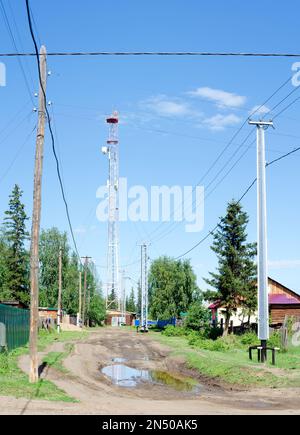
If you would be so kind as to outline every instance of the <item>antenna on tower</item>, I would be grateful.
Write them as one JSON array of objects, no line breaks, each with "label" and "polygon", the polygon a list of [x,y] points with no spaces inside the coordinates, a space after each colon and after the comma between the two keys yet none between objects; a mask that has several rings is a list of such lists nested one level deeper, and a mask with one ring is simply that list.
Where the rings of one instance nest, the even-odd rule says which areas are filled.
[{"label": "antenna on tower", "polygon": [[108,240],[107,263],[107,279],[106,302],[106,308],[118,308],[120,311],[120,303],[121,299],[119,277],[119,141],[118,134],[119,116],[118,112],[114,112],[106,121],[109,127],[109,135],[106,146],[102,147],[102,153],[108,156],[109,164],[108,191]]}]

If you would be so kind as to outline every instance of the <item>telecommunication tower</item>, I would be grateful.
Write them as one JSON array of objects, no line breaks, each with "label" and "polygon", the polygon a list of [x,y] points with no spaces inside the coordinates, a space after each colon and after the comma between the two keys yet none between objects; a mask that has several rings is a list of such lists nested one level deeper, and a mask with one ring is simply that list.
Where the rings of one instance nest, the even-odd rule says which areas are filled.
[{"label": "telecommunication tower", "polygon": [[112,116],[108,117],[106,121],[109,127],[109,135],[106,146],[102,148],[102,153],[108,156],[109,164],[108,193],[108,241],[107,264],[107,279],[106,302],[106,308],[108,309],[114,306],[120,309],[120,303],[121,297],[120,293],[119,272],[119,144],[118,131],[119,117],[118,112],[114,112]]},{"label": "telecommunication tower", "polygon": [[143,243],[141,246],[141,294],[142,298],[141,303],[141,322],[140,326],[144,332],[148,332],[148,293],[149,289],[148,282],[148,259],[149,261],[148,250],[149,244]]}]

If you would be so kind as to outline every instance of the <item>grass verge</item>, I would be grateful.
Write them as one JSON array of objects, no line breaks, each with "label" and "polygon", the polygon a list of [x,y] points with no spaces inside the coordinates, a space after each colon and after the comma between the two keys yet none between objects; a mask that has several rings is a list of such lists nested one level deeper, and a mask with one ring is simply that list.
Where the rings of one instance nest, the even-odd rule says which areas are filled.
[{"label": "grass verge", "polygon": [[152,333],[151,336],[162,344],[166,345],[172,349],[172,356],[184,357],[188,368],[195,369],[202,375],[230,384],[238,386],[278,388],[293,387],[300,387],[300,348],[293,348],[290,352],[278,354],[276,368],[269,364],[261,365],[254,361],[249,361],[247,347],[232,346],[224,351],[213,351],[190,345],[187,337],[171,337],[165,336],[159,333]]},{"label": "grass verge", "polygon": [[[0,396],[10,396],[18,398],[38,399],[39,400],[58,401],[69,402],[73,403],[77,401],[66,394],[63,390],[59,389],[56,385],[49,381],[41,379],[37,384],[30,384],[28,380],[28,375],[23,372],[18,366],[18,359],[23,355],[28,353],[28,345],[8,353],[0,353]],[[38,345],[39,351],[43,351],[48,346],[56,341],[65,342],[71,342],[86,338],[88,336],[88,332],[63,332],[60,334],[43,331],[39,334],[39,341]],[[59,358],[61,362],[65,355],[61,355]],[[52,354],[52,363],[54,364],[55,359]],[[49,360],[51,363],[51,354]],[[58,364],[58,359],[55,363]]]},{"label": "grass verge", "polygon": [[63,361],[72,351],[74,347],[75,346],[71,343],[67,343],[64,347],[64,351],[62,352],[49,352],[43,359],[42,363],[46,365],[48,367],[53,368],[58,371],[67,375],[68,371],[63,365]]}]

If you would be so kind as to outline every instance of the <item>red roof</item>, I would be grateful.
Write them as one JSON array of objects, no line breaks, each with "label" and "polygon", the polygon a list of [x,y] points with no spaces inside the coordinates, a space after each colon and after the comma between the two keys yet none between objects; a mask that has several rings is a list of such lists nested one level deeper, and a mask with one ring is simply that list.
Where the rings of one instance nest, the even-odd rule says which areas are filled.
[{"label": "red roof", "polygon": [[290,296],[286,294],[270,294],[269,297],[269,304],[272,305],[296,305],[296,304],[300,305],[300,299],[299,301],[296,297]]},{"label": "red roof", "polygon": [[[287,295],[288,294],[269,294],[269,304],[272,305],[300,305],[300,300],[295,297]],[[220,301],[216,301],[208,307],[211,311],[212,310],[222,307]]]},{"label": "red roof", "polygon": [[215,302],[208,307],[208,308],[212,310],[215,309],[216,309],[220,307],[220,301],[217,301]]}]

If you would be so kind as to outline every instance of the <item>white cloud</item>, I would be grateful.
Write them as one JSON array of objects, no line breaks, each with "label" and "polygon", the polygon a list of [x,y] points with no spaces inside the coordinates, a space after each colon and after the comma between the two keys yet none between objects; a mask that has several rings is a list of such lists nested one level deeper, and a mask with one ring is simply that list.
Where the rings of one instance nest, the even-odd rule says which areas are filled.
[{"label": "white cloud", "polygon": [[179,117],[191,115],[193,112],[189,105],[182,101],[175,99],[171,99],[164,95],[160,95],[148,99],[142,102],[141,105],[143,109],[149,110],[160,116]]},{"label": "white cloud", "polygon": [[240,123],[241,119],[237,116],[234,114],[225,115],[217,114],[217,115],[207,118],[203,121],[203,124],[212,130],[223,130],[227,127],[233,126],[239,123]]},{"label": "white cloud", "polygon": [[300,260],[279,260],[277,261],[269,261],[269,267],[272,269],[295,269],[300,268]]},{"label": "white cloud", "polygon": [[244,105],[247,99],[245,96],[242,96],[232,93],[221,90],[208,87],[202,87],[195,90],[196,91],[189,92],[189,95],[196,97],[200,97],[213,102],[220,108],[238,108]]},{"label": "white cloud", "polygon": [[259,115],[264,115],[271,112],[269,111],[271,111],[267,106],[263,105],[264,106],[257,106],[253,107],[253,108],[249,113],[251,116],[252,114]]}]

